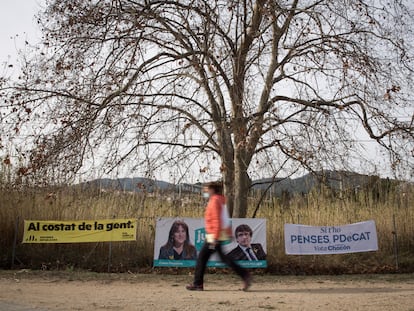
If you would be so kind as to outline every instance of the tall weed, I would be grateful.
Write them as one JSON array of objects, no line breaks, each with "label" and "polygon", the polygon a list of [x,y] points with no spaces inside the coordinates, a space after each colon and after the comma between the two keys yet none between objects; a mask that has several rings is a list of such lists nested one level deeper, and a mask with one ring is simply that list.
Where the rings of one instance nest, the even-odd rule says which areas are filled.
[{"label": "tall weed", "polygon": [[[81,187],[9,189],[2,187],[0,191],[0,247],[2,251],[0,257],[0,267],[7,268],[13,266],[11,262],[16,224],[18,228],[14,267],[41,269],[68,269],[79,268],[97,271],[121,271],[150,269],[152,264],[156,217],[203,217],[204,203],[198,195],[184,194],[179,197],[175,194],[110,192],[102,192],[97,189],[86,190]],[[249,217],[257,209],[256,218],[267,218],[267,232],[268,272],[297,274],[320,273],[337,273],[388,272],[396,270],[395,250],[398,249],[398,271],[414,271],[414,193],[411,189],[404,191],[395,189],[386,196],[379,197],[368,191],[339,196],[326,189],[318,189],[306,195],[298,195],[285,199],[273,197],[260,201],[259,195],[252,195],[249,200]],[[336,226],[366,220],[375,220],[379,243],[379,251],[356,254],[315,256],[286,256],[284,249],[284,223],[291,223],[321,226]],[[137,241],[131,242],[60,244],[21,244],[23,232],[23,220],[88,220],[110,218],[138,218]]]}]

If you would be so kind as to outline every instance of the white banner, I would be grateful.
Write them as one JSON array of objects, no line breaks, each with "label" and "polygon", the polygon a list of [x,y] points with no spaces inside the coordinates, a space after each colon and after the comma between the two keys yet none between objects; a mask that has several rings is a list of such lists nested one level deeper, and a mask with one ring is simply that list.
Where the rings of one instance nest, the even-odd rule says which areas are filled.
[{"label": "white banner", "polygon": [[[154,266],[173,267],[194,267],[199,252],[204,244],[205,236],[204,219],[200,218],[158,218],[156,224],[156,228],[154,246]],[[266,254],[266,219],[231,218],[233,239],[224,243],[223,247],[224,252],[243,267],[248,268],[263,268],[267,267]],[[217,254],[213,254],[208,262],[208,267],[225,267],[224,263],[221,262]],[[250,258],[246,257],[249,256],[246,246],[248,246],[253,253]]]},{"label": "white banner", "polygon": [[313,226],[290,224],[285,224],[284,228],[285,234],[285,250],[287,255],[311,255],[334,254],[353,253],[357,252],[378,251],[378,243],[375,222],[371,220],[363,222],[340,226]]}]

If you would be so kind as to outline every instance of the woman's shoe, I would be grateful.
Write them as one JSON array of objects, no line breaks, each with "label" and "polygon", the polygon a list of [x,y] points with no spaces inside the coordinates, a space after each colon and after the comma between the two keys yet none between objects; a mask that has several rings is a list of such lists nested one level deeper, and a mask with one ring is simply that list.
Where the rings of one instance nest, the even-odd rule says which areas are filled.
[{"label": "woman's shoe", "polygon": [[203,285],[188,284],[186,287],[187,290],[196,291],[203,291]]},{"label": "woman's shoe", "polygon": [[250,287],[252,283],[252,278],[250,274],[248,274],[243,280],[243,285],[242,290],[247,292]]}]

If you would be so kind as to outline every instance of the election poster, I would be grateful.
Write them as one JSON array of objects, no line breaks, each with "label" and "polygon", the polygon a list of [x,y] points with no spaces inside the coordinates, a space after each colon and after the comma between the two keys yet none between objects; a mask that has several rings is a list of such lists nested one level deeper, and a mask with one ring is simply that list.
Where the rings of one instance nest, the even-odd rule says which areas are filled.
[{"label": "election poster", "polygon": [[70,221],[54,221],[24,220],[24,228],[23,243],[68,243],[91,242],[127,241],[132,241],[136,240],[137,219],[107,219],[103,220],[92,220]]},{"label": "election poster", "polygon": [[287,255],[312,255],[335,254],[354,253],[358,252],[377,251],[378,247],[377,235],[375,223],[373,220],[340,226],[311,226],[292,224],[285,224],[284,228],[285,240],[285,250]]},{"label": "election poster", "polygon": [[[200,218],[158,218],[156,222],[156,227],[154,247],[154,266],[161,267],[194,267],[196,263],[197,257],[205,241],[205,234],[204,219]],[[231,223],[233,236],[231,240],[224,242],[224,252],[234,260],[238,262],[240,266],[247,268],[263,268],[267,267],[266,254],[267,250],[266,239],[266,219],[231,218]],[[208,267],[226,267],[215,252],[210,258],[207,264]]]}]

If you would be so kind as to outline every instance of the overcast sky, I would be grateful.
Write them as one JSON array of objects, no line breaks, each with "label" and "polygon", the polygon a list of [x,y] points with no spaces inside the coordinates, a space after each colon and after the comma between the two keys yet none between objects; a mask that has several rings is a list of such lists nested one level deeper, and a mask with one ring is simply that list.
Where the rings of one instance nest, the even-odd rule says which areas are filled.
[{"label": "overcast sky", "polygon": [[10,62],[15,63],[18,48],[23,50],[25,39],[31,44],[38,42],[40,38],[40,32],[36,23],[35,14],[39,11],[44,0],[0,0],[1,5],[0,10],[0,62],[10,61]]}]

